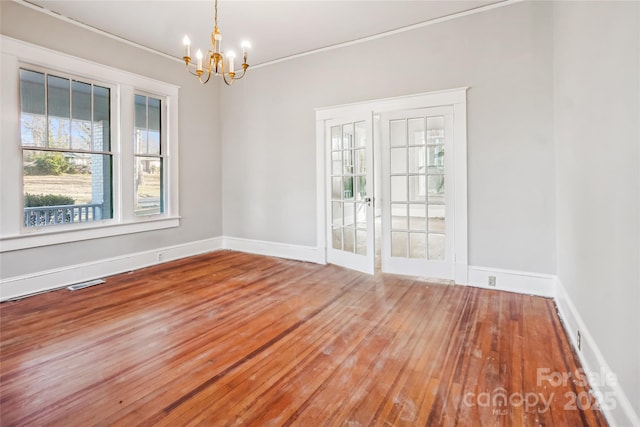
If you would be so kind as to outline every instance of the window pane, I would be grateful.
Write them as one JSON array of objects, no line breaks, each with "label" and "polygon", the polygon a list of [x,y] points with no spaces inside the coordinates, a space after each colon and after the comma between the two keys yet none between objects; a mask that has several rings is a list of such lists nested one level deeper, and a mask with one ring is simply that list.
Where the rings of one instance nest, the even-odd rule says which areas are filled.
[{"label": "window pane", "polygon": [[72,100],[71,147],[75,149],[91,150],[91,117],[92,113],[91,108],[91,85],[73,80],[72,85]]},{"label": "window pane", "polygon": [[140,157],[136,156],[135,169],[136,174],[135,185],[135,194],[136,198],[135,215],[145,215],[158,214],[164,212],[163,199],[162,164],[162,159],[157,157]]},{"label": "window pane", "polygon": [[21,144],[24,146],[29,146],[46,147],[46,139],[45,94],[45,78],[44,74],[22,69],[20,71],[20,91],[21,113]]},{"label": "window pane", "polygon": [[135,128],[147,128],[147,97],[140,95],[135,95],[135,101],[134,99],[135,107],[134,113],[135,117]]},{"label": "window pane", "polygon": [[112,159],[110,155],[75,153],[63,153],[23,150],[24,194],[24,223],[25,227],[47,226],[112,218],[112,192],[111,187]]},{"label": "window pane", "polygon": [[77,81],[72,81],[72,115],[73,119],[88,121],[91,121],[91,85]]},{"label": "window pane", "polygon": [[70,80],[50,75],[47,75],[47,82],[48,86],[47,101],[48,123],[48,137],[49,147],[70,149],[70,136],[71,132],[70,125]]},{"label": "window pane", "polygon": [[41,115],[45,115],[45,88],[44,83],[45,77],[43,73],[20,69],[20,92],[21,110],[23,113],[27,113]]},{"label": "window pane", "polygon": [[94,106],[94,111],[93,115],[94,119],[93,126],[93,147],[94,151],[110,151],[110,89],[108,88],[97,86],[93,86]]},{"label": "window pane", "polygon": [[160,128],[161,122],[161,100],[149,97],[148,100],[148,128],[151,130],[155,130],[160,131],[161,127]]},{"label": "window pane", "polygon": [[161,100],[149,97],[148,100],[148,126],[149,130],[148,137],[148,145],[146,153],[149,154],[161,154]]}]

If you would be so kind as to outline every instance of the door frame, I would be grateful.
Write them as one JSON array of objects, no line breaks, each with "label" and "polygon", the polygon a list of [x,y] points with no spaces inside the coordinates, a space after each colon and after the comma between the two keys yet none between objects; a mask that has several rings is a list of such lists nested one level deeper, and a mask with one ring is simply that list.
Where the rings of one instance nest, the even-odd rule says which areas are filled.
[{"label": "door frame", "polygon": [[[468,284],[467,192],[467,93],[468,87],[445,90],[362,102],[315,109],[316,119],[316,172],[317,222],[317,243],[320,263],[327,264],[326,226],[327,210],[326,195],[326,166],[325,127],[326,121],[365,112],[375,115],[387,112],[412,109],[445,106],[453,106],[454,186],[453,216],[455,283]],[[376,141],[374,135],[374,156],[378,154],[380,141]]]}]

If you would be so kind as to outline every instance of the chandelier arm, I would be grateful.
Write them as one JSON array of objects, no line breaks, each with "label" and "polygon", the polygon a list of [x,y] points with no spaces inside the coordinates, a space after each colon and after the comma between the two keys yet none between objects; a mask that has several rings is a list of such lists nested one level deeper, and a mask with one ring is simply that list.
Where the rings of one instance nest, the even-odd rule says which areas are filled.
[{"label": "chandelier arm", "polygon": [[187,71],[192,75],[197,76],[199,75],[195,72],[191,71],[191,70],[188,63],[186,65]]},{"label": "chandelier arm", "polygon": [[245,76],[246,72],[246,68],[241,72],[243,73],[239,76],[237,76],[237,73],[235,77],[234,75],[234,80],[239,80],[243,78]]},{"label": "chandelier arm", "polygon": [[198,78],[201,84],[207,84],[210,79],[212,74],[210,70],[207,73],[207,78],[203,81],[200,75]]},{"label": "chandelier arm", "polygon": [[224,83],[229,86],[232,84],[234,79],[232,77],[230,81],[227,80],[227,75],[223,73],[222,75]]}]

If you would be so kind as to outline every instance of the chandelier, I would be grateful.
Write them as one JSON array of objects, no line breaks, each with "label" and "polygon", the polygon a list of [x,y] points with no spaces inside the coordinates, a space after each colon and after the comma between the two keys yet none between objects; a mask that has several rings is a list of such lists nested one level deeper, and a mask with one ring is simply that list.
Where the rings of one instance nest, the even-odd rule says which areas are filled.
[{"label": "chandelier", "polygon": [[[231,51],[227,52],[225,60],[221,47],[221,43],[222,37],[218,25],[218,0],[215,0],[215,24],[213,32],[211,34],[211,42],[213,50],[208,50],[205,61],[203,63],[203,53],[199,48],[196,53],[196,69],[195,73],[190,69],[189,65],[191,61],[191,43],[189,38],[186,34],[183,40],[185,50],[185,55],[183,58],[188,72],[197,77],[201,84],[206,84],[212,75],[221,76],[227,85],[231,85],[236,80],[238,80],[245,76],[246,71],[249,66],[247,62],[247,51],[250,46],[249,42],[243,41],[241,45],[243,54],[242,71],[240,75],[235,72],[234,63],[235,53]],[[206,78],[202,78],[206,71]]]}]

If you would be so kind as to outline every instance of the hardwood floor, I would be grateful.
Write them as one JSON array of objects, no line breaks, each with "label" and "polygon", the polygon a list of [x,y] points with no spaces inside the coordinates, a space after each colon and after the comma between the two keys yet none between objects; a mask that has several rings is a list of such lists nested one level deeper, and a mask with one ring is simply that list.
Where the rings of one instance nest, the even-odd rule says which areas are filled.
[{"label": "hardwood floor", "polygon": [[226,251],[220,251],[108,278],[104,284],[77,291],[60,290],[0,305],[1,338],[0,401],[1,425],[163,425],[350,426],[454,426],[552,426],[607,425],[600,412],[584,404],[586,386],[575,380],[553,381],[579,369],[557,316],[554,303],[549,299],[460,286],[436,285],[392,275],[369,276],[344,269]]}]

